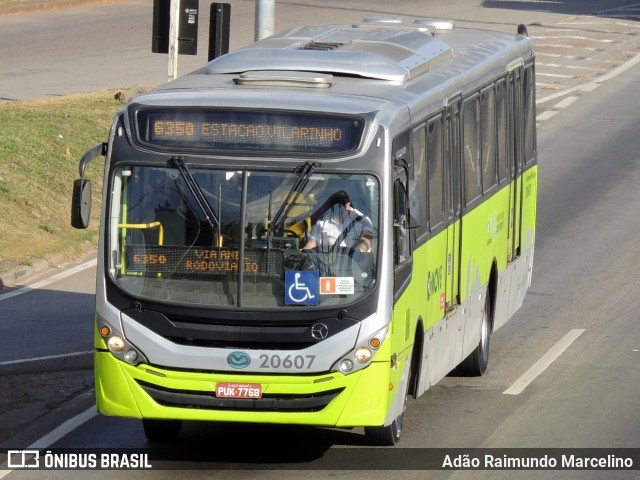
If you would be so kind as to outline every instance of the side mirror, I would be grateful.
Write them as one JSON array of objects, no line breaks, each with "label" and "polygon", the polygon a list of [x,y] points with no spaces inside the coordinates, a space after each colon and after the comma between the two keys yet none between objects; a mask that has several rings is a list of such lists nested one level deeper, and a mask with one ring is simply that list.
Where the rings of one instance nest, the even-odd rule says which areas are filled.
[{"label": "side mirror", "polygon": [[106,157],[107,151],[107,143],[99,143],[90,148],[83,156],[79,165],[79,170],[80,178],[74,181],[72,197],[71,220],[71,224],[74,228],[81,229],[86,229],[89,224],[91,208],[91,181],[84,179],[84,174],[86,166],[93,160],[101,155]]},{"label": "side mirror", "polygon": [[74,228],[81,229],[86,229],[89,224],[91,209],[91,184],[90,180],[84,179],[78,179],[74,181],[72,197],[71,218],[71,224]]}]

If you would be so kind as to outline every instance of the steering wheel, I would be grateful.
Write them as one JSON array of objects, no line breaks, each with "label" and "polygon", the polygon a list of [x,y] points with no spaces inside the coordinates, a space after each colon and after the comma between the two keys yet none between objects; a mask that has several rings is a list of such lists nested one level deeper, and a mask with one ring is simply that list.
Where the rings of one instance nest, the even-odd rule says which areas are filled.
[{"label": "steering wheel", "polygon": [[[355,241],[353,245],[350,248],[348,252],[348,257],[352,257],[355,252],[362,244],[367,245],[366,241],[362,238],[359,238],[359,239]],[[366,252],[361,252],[364,253]]]}]

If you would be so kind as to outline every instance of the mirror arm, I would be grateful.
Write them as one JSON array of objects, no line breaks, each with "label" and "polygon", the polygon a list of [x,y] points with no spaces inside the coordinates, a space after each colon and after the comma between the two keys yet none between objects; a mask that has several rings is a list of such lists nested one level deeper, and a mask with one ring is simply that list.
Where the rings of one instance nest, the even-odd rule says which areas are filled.
[{"label": "mirror arm", "polygon": [[87,165],[92,161],[99,156],[106,156],[108,149],[108,144],[105,142],[101,142],[103,143],[96,144],[85,153],[80,161],[79,166],[79,174],[81,179],[85,178],[84,177],[84,173]]}]

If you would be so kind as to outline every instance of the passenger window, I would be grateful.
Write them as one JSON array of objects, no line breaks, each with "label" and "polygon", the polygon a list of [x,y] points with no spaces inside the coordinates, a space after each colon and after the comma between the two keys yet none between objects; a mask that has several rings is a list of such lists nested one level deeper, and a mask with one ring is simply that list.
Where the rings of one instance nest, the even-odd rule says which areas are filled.
[{"label": "passenger window", "polygon": [[467,206],[481,195],[480,141],[479,130],[480,118],[478,100],[478,95],[474,95],[463,103],[463,154],[464,176],[464,186],[465,202]]},{"label": "passenger window", "polygon": [[535,149],[536,140],[535,137],[535,96],[534,73],[534,69],[533,65],[528,65],[524,72],[524,85],[523,89],[524,99],[525,142],[525,163],[532,162],[535,158],[536,154]]},{"label": "passenger window", "polygon": [[500,182],[506,180],[509,176],[509,160],[507,110],[508,105],[507,98],[506,82],[502,80],[497,83],[496,90],[497,133],[497,158],[498,170]]},{"label": "passenger window", "polygon": [[485,193],[491,190],[497,183],[496,150],[496,126],[495,103],[495,91],[493,86],[482,91],[481,96],[481,129],[482,151],[482,180],[483,190]]},{"label": "passenger window", "polygon": [[425,128],[424,124],[414,130],[412,145],[412,154],[414,170],[414,177],[420,186],[422,193],[421,226],[416,229],[416,238],[420,239],[424,234],[428,232],[428,218],[427,197],[425,193],[427,189],[427,170],[425,148],[426,150]]},{"label": "passenger window", "polygon": [[394,183],[394,229],[395,235],[394,244],[395,242],[394,256],[395,263],[398,265],[405,263],[410,257],[410,245],[409,230],[407,227],[407,191],[403,182],[398,178]]},{"label": "passenger window", "polygon": [[443,207],[444,195],[444,185],[443,181],[444,177],[443,158],[443,140],[442,117],[438,116],[429,122],[427,129],[427,154],[429,182],[428,181],[429,201],[429,217],[431,229],[435,228],[443,222],[444,218],[444,211]]}]

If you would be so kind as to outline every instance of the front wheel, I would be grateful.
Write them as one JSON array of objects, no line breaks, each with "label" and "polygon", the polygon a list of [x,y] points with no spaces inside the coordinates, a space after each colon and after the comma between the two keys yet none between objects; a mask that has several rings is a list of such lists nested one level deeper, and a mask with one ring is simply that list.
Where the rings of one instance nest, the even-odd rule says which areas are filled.
[{"label": "front wheel", "polygon": [[[402,434],[403,422],[407,404],[407,398],[412,376],[411,357],[407,360],[410,366],[404,392],[402,408],[399,415],[387,426],[372,426],[364,428],[365,436],[367,440],[371,445],[380,446],[393,446],[398,443]],[[414,351],[412,355],[416,355]]]},{"label": "front wheel", "polygon": [[365,427],[365,436],[367,440],[371,445],[382,446],[394,446],[399,442],[402,432],[402,428],[404,415],[404,411],[388,426]]}]

